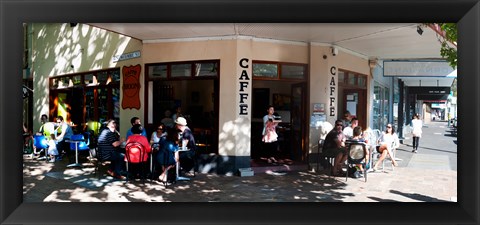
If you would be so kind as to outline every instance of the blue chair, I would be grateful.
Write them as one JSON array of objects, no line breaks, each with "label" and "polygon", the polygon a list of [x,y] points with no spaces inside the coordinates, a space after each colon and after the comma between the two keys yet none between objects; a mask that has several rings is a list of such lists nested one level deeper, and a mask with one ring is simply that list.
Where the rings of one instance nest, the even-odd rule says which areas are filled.
[{"label": "blue chair", "polygon": [[76,163],[67,165],[67,167],[82,167],[82,165],[78,163],[78,151],[84,151],[88,150],[89,152],[90,148],[89,145],[90,141],[89,137],[89,133],[86,133],[87,138],[85,138],[84,134],[80,134],[72,135],[70,139],[70,150],[74,150],[75,152],[75,162]]},{"label": "blue chair", "polygon": [[[46,136],[42,135],[34,135],[34,145],[35,149],[34,154],[39,154],[43,151],[45,154],[45,159],[48,160],[47,153],[47,151],[49,146],[48,144],[48,140]],[[38,153],[37,150],[40,150]]]}]

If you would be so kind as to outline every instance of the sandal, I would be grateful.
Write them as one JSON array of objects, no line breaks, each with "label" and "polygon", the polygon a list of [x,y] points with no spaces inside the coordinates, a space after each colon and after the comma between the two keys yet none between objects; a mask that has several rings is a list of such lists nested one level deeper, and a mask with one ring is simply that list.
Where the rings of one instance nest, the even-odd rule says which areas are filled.
[{"label": "sandal", "polygon": [[395,161],[392,161],[392,165],[395,167],[399,166],[397,165],[399,164]]}]

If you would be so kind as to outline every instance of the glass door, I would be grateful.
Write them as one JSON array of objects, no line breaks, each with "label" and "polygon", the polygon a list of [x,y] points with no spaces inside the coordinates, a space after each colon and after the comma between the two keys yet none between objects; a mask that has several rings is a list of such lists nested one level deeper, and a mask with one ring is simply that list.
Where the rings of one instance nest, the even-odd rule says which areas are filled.
[{"label": "glass door", "polygon": [[299,83],[297,84],[293,84],[291,88],[291,131],[292,155],[292,159],[298,161],[302,161],[306,159],[305,144],[306,123],[305,108],[305,91],[306,87],[305,83]]}]

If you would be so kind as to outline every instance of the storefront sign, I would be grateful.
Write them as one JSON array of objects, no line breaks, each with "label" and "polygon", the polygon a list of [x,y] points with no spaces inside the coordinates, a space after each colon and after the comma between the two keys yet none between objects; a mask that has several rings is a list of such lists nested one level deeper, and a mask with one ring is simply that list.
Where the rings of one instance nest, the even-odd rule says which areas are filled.
[{"label": "storefront sign", "polygon": [[140,103],[140,97],[139,95],[141,86],[140,83],[140,77],[141,67],[139,64],[135,66],[127,66],[129,67],[124,66],[122,69],[123,84],[122,88],[123,92],[122,107],[124,109],[130,108],[140,109],[141,104]]},{"label": "storefront sign", "polygon": [[330,108],[329,113],[330,111],[330,116],[335,117],[336,113],[335,109],[336,93],[336,86],[335,79],[337,71],[337,68],[334,66],[333,65],[330,69],[331,78],[330,81],[329,86],[330,84],[330,102],[329,106]]},{"label": "storefront sign", "polygon": [[384,76],[400,76],[407,77],[411,76],[432,77],[446,77],[455,70],[450,66],[448,62],[440,61],[418,61],[414,62],[410,61],[384,61],[383,65]]},{"label": "storefront sign", "polygon": [[135,58],[139,58],[141,56],[140,51],[134,51],[136,52],[132,52],[119,55],[113,56],[112,61],[114,62],[126,60]]},{"label": "storefront sign", "polygon": [[249,66],[248,59],[244,58],[242,58],[239,62],[239,66],[243,69],[240,75],[239,80],[239,88],[240,86],[239,93],[239,115],[243,116],[248,115],[248,102],[249,95],[247,91],[250,83],[250,79],[248,75],[247,70]]}]

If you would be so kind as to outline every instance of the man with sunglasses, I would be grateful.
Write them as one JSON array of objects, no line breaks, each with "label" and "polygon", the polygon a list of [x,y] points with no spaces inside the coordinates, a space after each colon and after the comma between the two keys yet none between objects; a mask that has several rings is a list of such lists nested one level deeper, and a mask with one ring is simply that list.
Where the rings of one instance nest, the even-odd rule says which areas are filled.
[{"label": "man with sunglasses", "polygon": [[326,136],[323,148],[324,153],[326,156],[335,157],[334,164],[332,172],[334,176],[346,176],[342,169],[342,165],[346,161],[347,157],[346,151],[347,151],[345,143],[346,138],[342,131],[344,125],[342,120],[338,120],[335,122],[335,126]]}]

